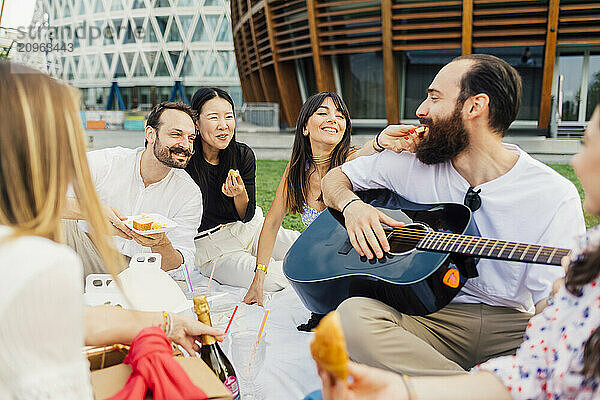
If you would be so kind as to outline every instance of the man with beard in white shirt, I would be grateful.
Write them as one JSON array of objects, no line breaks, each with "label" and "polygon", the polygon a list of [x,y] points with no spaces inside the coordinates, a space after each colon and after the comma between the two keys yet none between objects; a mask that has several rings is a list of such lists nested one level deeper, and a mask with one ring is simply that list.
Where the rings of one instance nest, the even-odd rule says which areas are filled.
[{"label": "man with beard in white shirt", "polygon": [[[414,126],[405,126],[409,151],[398,153],[387,151],[354,160],[331,171],[324,177],[322,184],[325,204],[343,212],[350,242],[361,256],[382,258],[390,249],[381,222],[391,226],[401,225],[372,206],[361,201],[353,191],[387,188],[416,203],[472,203],[473,219],[482,237],[566,248],[573,248],[573,238],[584,232],[585,227],[579,195],[573,184],[514,145],[502,143],[502,138],[518,114],[521,94],[521,78],[513,67],[497,57],[482,54],[459,57],[441,69],[427,90],[427,97],[416,111],[421,124],[429,128],[423,139],[414,134]],[[351,358],[355,361],[409,375],[444,375],[460,373],[493,357],[514,353],[521,342],[530,317],[545,307],[553,282],[564,274],[561,268],[481,258],[477,266],[479,277],[470,279],[451,303],[439,311],[425,316],[405,315],[381,301],[366,297],[351,297],[338,307]]]},{"label": "man with beard in white shirt", "polygon": [[[115,247],[128,258],[137,253],[150,252],[162,254],[162,268],[167,271],[174,269],[185,263],[193,267],[195,252],[194,237],[202,216],[202,198],[200,190],[184,169],[194,151],[194,142],[196,135],[196,113],[188,106],[183,103],[164,102],[154,107],[148,117],[145,130],[146,146],[134,149],[117,147],[88,152],[88,161],[92,178],[105,212],[113,227]],[[87,233],[85,223],[76,224],[72,221],[65,221],[66,241],[83,259],[85,277],[91,273],[105,273],[102,262]],[[156,213],[173,220],[177,225],[175,229],[162,233],[141,235],[128,228],[123,222],[127,216],[138,215]],[[69,197],[63,218],[74,220],[85,220],[85,215],[81,214],[77,198]]]}]

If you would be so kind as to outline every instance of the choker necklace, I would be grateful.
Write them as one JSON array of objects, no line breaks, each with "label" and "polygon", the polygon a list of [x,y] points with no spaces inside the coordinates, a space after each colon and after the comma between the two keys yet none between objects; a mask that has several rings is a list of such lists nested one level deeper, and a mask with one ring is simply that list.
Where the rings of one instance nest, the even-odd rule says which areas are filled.
[{"label": "choker necklace", "polygon": [[312,158],[315,165],[329,165],[331,158],[331,154],[330,154],[326,156],[317,156],[313,155]]}]

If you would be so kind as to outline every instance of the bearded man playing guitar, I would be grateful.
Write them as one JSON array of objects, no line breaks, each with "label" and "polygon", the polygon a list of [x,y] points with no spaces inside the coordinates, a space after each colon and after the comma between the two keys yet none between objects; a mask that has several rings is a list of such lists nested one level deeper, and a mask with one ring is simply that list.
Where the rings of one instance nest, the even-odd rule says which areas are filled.
[{"label": "bearded man playing guitar", "polygon": [[[380,259],[391,249],[381,223],[394,227],[403,225],[372,206],[361,201],[353,191],[387,188],[415,203],[461,203],[474,197],[480,207],[472,207],[474,221],[482,237],[573,248],[572,238],[585,232],[585,226],[579,195],[574,185],[547,166],[537,161],[516,146],[502,143],[502,138],[518,114],[522,85],[518,72],[505,61],[490,55],[470,55],[457,58],[442,68],[427,90],[427,97],[415,112],[428,131],[421,139],[414,134],[415,126],[406,126],[406,152],[384,151],[369,157],[361,157],[332,170],[324,177],[322,185],[325,203],[330,207],[342,211],[351,244],[362,257]],[[514,353],[521,342],[530,317],[545,306],[554,281],[564,275],[562,268],[496,260],[481,259],[477,265],[478,277],[469,280],[450,304],[439,311],[425,316],[406,315],[380,301],[365,297],[350,297],[338,307],[351,358],[355,361],[409,375],[444,375],[460,373],[493,357]]]}]

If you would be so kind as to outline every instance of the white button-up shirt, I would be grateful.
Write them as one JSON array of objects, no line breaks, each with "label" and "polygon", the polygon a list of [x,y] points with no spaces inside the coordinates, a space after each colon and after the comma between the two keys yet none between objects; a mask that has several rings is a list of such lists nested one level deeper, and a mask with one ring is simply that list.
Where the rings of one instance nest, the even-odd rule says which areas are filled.
[{"label": "white button-up shirt", "polygon": [[[138,215],[142,213],[157,213],[174,221],[178,226],[165,234],[173,247],[183,255],[184,261],[190,268],[194,265],[195,249],[194,239],[202,218],[202,195],[199,187],[183,169],[172,168],[166,176],[158,182],[145,186],[140,173],[141,156],[145,148],[132,149],[118,147],[92,151],[87,153],[92,179],[102,204],[116,208],[124,216]],[[121,253],[130,257],[137,253],[151,252],[150,248],[141,245],[134,241],[115,236],[114,241],[116,247]]]}]

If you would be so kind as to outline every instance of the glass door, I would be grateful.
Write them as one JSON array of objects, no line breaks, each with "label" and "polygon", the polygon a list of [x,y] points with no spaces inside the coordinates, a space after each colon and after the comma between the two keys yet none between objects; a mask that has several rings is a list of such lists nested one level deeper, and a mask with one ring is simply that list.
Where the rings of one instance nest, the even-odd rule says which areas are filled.
[{"label": "glass door", "polygon": [[587,50],[577,52],[571,51],[562,51],[558,58],[558,69],[555,91],[558,109],[558,123],[569,125],[584,125],[590,119],[593,112],[600,99],[600,53]]},{"label": "glass door", "polygon": [[558,91],[557,95],[558,115],[558,122],[571,121],[578,121],[581,101],[581,92],[584,58],[584,54],[570,54],[568,53],[559,55],[558,66]]},{"label": "glass door", "polygon": [[590,120],[593,112],[598,103],[600,99],[600,53],[592,53],[589,55],[588,74],[588,80],[586,110],[586,121]]}]

